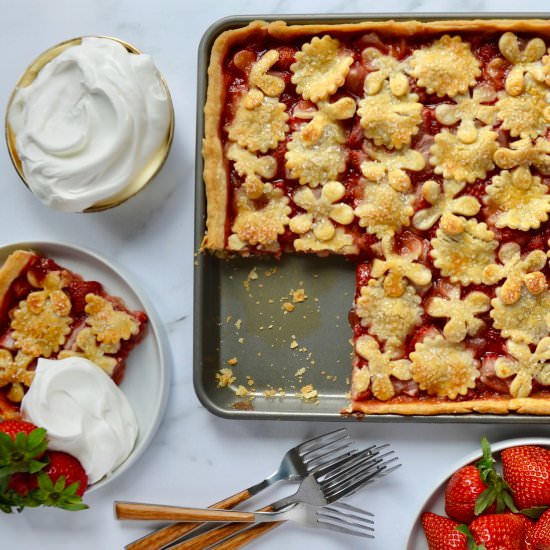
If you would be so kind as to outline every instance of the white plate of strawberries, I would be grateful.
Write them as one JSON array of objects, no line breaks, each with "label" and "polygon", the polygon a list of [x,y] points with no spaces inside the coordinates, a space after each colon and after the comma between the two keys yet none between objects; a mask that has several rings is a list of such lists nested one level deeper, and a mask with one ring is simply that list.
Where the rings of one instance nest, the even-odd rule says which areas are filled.
[{"label": "white plate of strawberries", "polygon": [[413,524],[406,550],[464,550],[471,549],[498,550],[545,550],[550,548],[550,438],[518,438],[490,444],[483,438],[480,450],[466,457],[451,469],[430,493]]}]

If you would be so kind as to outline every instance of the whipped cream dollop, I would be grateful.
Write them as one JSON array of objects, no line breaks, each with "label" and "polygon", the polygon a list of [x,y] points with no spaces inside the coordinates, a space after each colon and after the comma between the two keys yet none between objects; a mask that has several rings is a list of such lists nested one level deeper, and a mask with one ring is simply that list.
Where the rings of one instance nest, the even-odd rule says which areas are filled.
[{"label": "whipped cream dollop", "polygon": [[23,418],[47,430],[48,448],[66,452],[78,458],[88,475],[89,483],[94,483],[110,473],[126,459],[134,447],[138,432],[136,417],[124,393],[102,369],[87,359],[79,357],[71,357],[59,360],[38,359],[34,380],[22,401],[21,409]]},{"label": "whipped cream dollop", "polygon": [[45,65],[31,85],[17,89],[8,114],[8,122],[15,135],[15,145],[27,184],[40,200],[50,207],[67,212],[78,212],[116,195],[127,187],[160,149],[167,139],[171,118],[171,101],[150,55],[129,53],[124,46],[112,39],[87,37],[80,44],[69,47]]}]

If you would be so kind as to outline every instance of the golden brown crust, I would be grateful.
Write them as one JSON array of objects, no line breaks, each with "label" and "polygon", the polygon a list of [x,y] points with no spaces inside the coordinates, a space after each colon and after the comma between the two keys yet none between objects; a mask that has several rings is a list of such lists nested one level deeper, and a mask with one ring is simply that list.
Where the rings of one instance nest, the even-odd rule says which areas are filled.
[{"label": "golden brown crust", "polygon": [[0,269],[0,304],[2,304],[9,289],[14,280],[21,275],[31,258],[35,256],[35,254],[29,251],[17,250],[9,255]]},{"label": "golden brown crust", "polygon": [[516,398],[498,397],[483,399],[476,399],[461,401],[444,401],[427,398],[417,401],[397,402],[393,401],[352,401],[348,408],[342,411],[345,414],[379,414],[416,415],[465,414],[473,413],[486,414],[495,414],[499,415],[513,413],[537,415],[550,415],[550,396],[546,394],[538,396],[534,394],[527,398]]}]

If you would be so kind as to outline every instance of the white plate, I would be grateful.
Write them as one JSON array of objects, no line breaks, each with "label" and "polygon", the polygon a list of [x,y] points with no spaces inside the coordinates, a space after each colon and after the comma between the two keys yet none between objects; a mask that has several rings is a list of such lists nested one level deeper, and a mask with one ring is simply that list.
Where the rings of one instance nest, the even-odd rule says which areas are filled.
[{"label": "white plate", "polygon": [[[441,515],[445,515],[444,506],[444,495],[445,487],[447,482],[454,472],[463,467],[480,459],[482,455],[481,444],[480,449],[464,457],[450,469],[437,483],[434,489],[430,491],[412,525],[407,545],[407,550],[428,550],[428,546],[421,523],[421,517],[424,512],[430,511]],[[540,437],[533,437],[529,438],[519,438],[506,440],[490,444],[494,459],[499,463],[498,453],[506,448],[524,445],[538,445],[550,448],[550,438]]]},{"label": "white plate", "polygon": [[128,459],[111,474],[90,486],[88,492],[98,489],[124,472],[134,464],[150,443],[161,421],[166,406],[169,378],[169,354],[166,337],[155,311],[144,295],[131,283],[128,275],[118,266],[93,251],[69,244],[39,241],[41,242],[25,242],[0,246],[0,264],[15,249],[31,249],[53,259],[61,266],[69,269],[80,275],[86,280],[95,280],[101,283],[109,294],[121,297],[130,309],[146,311],[149,321],[144,338],[129,354],[126,364],[125,376],[120,386],[128,398],[137,418],[139,432],[136,444]]}]

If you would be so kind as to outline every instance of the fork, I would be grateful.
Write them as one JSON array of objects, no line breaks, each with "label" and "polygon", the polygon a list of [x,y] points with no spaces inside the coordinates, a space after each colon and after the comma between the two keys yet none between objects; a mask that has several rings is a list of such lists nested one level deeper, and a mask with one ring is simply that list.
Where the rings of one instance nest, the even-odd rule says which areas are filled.
[{"label": "fork", "polygon": [[[327,464],[339,457],[348,455],[354,444],[346,427],[321,435],[301,443],[287,451],[277,469],[270,475],[262,481],[248,488],[212,505],[211,508],[225,509],[232,508],[242,502],[256,495],[268,487],[279,481],[299,481],[315,469]],[[157,530],[127,545],[125,550],[157,550],[169,543],[180,538],[200,525],[196,523],[186,523],[182,524],[172,524]]]},{"label": "fork", "polygon": [[[401,466],[394,463],[398,458],[393,456],[393,450],[380,455],[380,451],[388,445],[381,446],[374,446],[354,454],[349,460],[347,467],[348,481],[339,477],[331,476],[326,481],[327,491],[330,491],[330,498],[340,498],[352,494],[380,475],[385,475]],[[195,550],[199,548],[207,549],[211,546],[217,550],[231,550],[241,547],[270,530],[282,524],[281,522],[256,525],[243,531],[243,526],[240,522],[219,527],[206,533],[195,536],[191,533],[165,546],[162,550]],[[285,499],[281,499],[262,509],[262,511],[276,510],[290,504],[296,494]],[[362,472],[360,480],[349,475],[358,470]],[[342,483],[341,490],[337,488],[340,481]],[[368,462],[361,466],[361,462],[365,460]]]},{"label": "fork", "polygon": [[[357,451],[310,474],[303,479],[297,491],[293,495],[278,500],[261,511],[277,511],[297,502],[303,502],[315,506],[325,506],[348,494],[350,494],[381,473],[388,470],[388,466],[397,458],[392,456],[393,450],[380,455],[380,450],[384,449],[387,445],[378,446],[374,445],[361,451]],[[207,548],[207,543],[218,542],[241,530],[242,524],[229,524],[196,536],[192,533],[175,538],[163,548],[186,549]],[[149,505],[143,504],[118,502],[114,505],[119,519],[158,519],[157,510],[150,516]],[[162,519],[166,520],[171,519],[167,513]],[[131,509],[127,508],[130,503]]]}]

